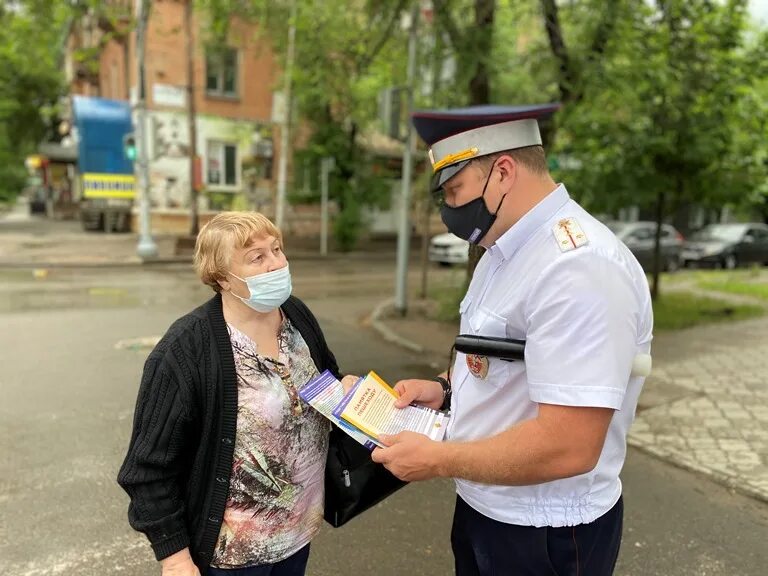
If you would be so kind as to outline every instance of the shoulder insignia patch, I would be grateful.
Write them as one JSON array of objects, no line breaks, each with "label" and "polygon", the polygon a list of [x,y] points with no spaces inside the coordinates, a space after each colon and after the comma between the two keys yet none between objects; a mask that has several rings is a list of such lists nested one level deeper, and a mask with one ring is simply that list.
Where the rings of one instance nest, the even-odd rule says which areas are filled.
[{"label": "shoulder insignia patch", "polygon": [[581,247],[589,242],[582,228],[574,218],[570,217],[559,220],[554,226],[552,230],[557,241],[558,246],[563,253]]}]

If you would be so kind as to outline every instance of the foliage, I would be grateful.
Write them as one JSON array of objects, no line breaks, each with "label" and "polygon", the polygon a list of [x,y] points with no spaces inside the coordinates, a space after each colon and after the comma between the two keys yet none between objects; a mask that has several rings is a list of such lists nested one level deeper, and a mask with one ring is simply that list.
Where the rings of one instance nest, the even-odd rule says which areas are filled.
[{"label": "foliage", "polygon": [[[615,33],[609,38],[599,67],[581,81],[582,98],[572,101],[562,114],[556,152],[576,160],[579,168],[564,175],[575,189],[584,191],[580,201],[599,212],[615,212],[620,206],[635,205],[663,221],[676,213],[678,209],[693,203],[708,208],[743,202],[764,184],[767,175],[764,157],[765,116],[754,113],[766,104],[756,89],[755,56],[748,46],[746,0],[731,0],[722,4],[699,0],[669,0],[655,5],[637,1],[621,1],[613,23]],[[653,293],[658,293],[658,270],[654,276]]]},{"label": "foliage", "polygon": [[559,149],[581,160],[582,169],[572,176],[592,195],[586,200],[598,209],[610,211],[632,202],[646,208],[654,207],[660,192],[668,194],[672,209],[686,201],[718,206],[727,201],[741,198],[755,185],[743,177],[743,162],[734,162],[734,156],[745,151],[738,138],[744,139],[742,119],[751,93],[751,71],[742,45],[745,29],[744,2],[734,1],[721,6],[702,1],[667,1],[662,10],[640,3],[620,21],[620,33],[614,40],[600,80],[585,87],[585,99],[568,111],[564,129],[566,136]]},{"label": "foliage", "polygon": [[0,6],[0,201],[10,201],[20,192],[26,178],[24,163],[25,156],[33,152],[37,144],[50,129],[50,121],[55,113],[55,103],[63,91],[59,58],[63,28],[67,13],[66,6],[41,0],[25,0]]}]

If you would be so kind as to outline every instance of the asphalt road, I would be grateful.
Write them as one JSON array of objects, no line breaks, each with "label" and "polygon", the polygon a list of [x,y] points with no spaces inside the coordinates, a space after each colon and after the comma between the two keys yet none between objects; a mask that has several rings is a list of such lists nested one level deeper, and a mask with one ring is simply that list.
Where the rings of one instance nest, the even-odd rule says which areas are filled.
[{"label": "asphalt road", "polygon": [[[127,499],[114,481],[127,444],[139,375],[148,349],[130,346],[133,340],[162,334],[170,323],[210,295],[184,266],[148,268],[50,270],[35,277],[31,270],[0,270],[0,573],[11,576],[126,574],[140,576],[160,573],[143,536],[133,533],[126,521]],[[768,506],[731,492],[697,475],[683,471],[631,450],[623,475],[625,487],[625,530],[617,574],[625,576],[759,576],[768,572]],[[370,575],[374,576],[450,574],[453,570],[448,537],[454,497],[451,481],[434,481],[407,487],[343,529],[324,528],[313,544],[309,576]],[[360,372],[375,369],[390,382],[408,375],[433,374],[432,360],[384,342],[360,322],[377,302],[391,295],[393,264],[385,259],[361,263],[337,261],[331,265],[308,261],[292,263],[296,293],[305,298],[320,319],[330,343],[345,371]]]}]

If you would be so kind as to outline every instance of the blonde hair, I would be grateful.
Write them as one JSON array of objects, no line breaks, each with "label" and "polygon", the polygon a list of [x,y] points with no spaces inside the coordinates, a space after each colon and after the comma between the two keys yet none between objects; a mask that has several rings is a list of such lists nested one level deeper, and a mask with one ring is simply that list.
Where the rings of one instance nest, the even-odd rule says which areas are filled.
[{"label": "blonde hair", "polygon": [[202,282],[217,292],[222,291],[218,281],[225,279],[231,263],[233,252],[249,245],[252,239],[273,236],[278,240],[282,249],[282,236],[280,230],[267,218],[263,214],[256,212],[223,212],[213,217],[200,231],[197,237],[195,249],[194,264],[195,269]]}]

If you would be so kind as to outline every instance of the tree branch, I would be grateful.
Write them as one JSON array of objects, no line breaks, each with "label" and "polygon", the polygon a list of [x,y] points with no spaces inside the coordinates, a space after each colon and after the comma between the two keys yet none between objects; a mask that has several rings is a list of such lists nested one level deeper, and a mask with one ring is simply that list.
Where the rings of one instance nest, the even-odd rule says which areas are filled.
[{"label": "tree branch", "polygon": [[389,39],[395,24],[398,18],[405,6],[408,0],[399,0],[398,3],[390,16],[389,21],[385,27],[379,39],[374,43],[370,52],[364,55],[360,60],[357,67],[358,71],[359,72],[365,69],[376,57],[383,48]]},{"label": "tree branch", "polygon": [[610,34],[614,27],[618,10],[619,0],[609,0],[603,14],[603,18],[600,19],[591,44],[588,56],[588,61],[594,61],[599,56],[603,55],[607,44],[610,38]]},{"label": "tree branch", "polygon": [[561,102],[568,103],[574,100],[575,73],[567,49],[559,21],[559,13],[555,0],[540,0],[541,5],[544,17],[544,22],[551,50],[559,66],[558,85]]},{"label": "tree branch", "polygon": [[447,33],[453,47],[455,51],[460,51],[464,42],[464,37],[462,33],[459,29],[451,14],[449,3],[444,0],[433,0],[433,7],[434,13],[441,26]]}]

